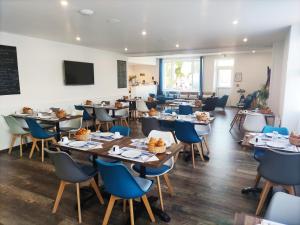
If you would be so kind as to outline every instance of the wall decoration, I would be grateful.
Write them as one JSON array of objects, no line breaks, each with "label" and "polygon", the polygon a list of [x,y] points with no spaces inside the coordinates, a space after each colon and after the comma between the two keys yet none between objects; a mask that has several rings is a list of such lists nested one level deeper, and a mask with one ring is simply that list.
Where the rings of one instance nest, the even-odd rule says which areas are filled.
[{"label": "wall decoration", "polygon": [[234,77],[234,81],[237,82],[241,82],[242,80],[242,72],[236,72]]},{"label": "wall decoration", "polygon": [[140,76],[145,76],[145,73],[140,73]]},{"label": "wall decoration", "polygon": [[18,71],[17,52],[16,48],[17,47],[0,45],[0,95],[7,95],[20,94],[19,75]]},{"label": "wall decoration", "polygon": [[117,70],[118,84],[118,88],[127,88],[127,66],[126,61],[117,60]]}]

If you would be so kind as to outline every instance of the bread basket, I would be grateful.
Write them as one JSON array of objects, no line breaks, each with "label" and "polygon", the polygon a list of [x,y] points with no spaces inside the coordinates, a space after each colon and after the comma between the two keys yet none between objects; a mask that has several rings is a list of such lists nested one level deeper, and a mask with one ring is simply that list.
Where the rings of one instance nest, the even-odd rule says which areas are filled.
[{"label": "bread basket", "polygon": [[298,138],[290,136],[289,139],[290,144],[297,146],[300,146],[300,138]]},{"label": "bread basket", "polygon": [[60,119],[65,117],[66,116],[66,112],[63,110],[59,110],[55,113],[56,115],[56,117]]},{"label": "bread basket", "polygon": [[89,140],[90,130],[86,130],[88,131],[84,134],[78,135],[80,134],[75,134],[75,139],[78,141],[85,141]]},{"label": "bread basket", "polygon": [[23,110],[22,110],[24,114],[33,114],[33,110],[29,107],[23,107]]},{"label": "bread basket", "polygon": [[115,107],[118,108],[122,108],[123,106],[121,102],[117,101],[115,103]]},{"label": "bread basket", "polygon": [[149,116],[156,116],[158,112],[154,109],[153,108],[148,112]]},{"label": "bread basket", "polygon": [[166,151],[166,145],[162,146],[148,145],[148,151],[152,153],[158,154],[163,153]]},{"label": "bread basket", "polygon": [[86,100],[85,106],[86,105],[92,105],[94,103],[90,100]]}]

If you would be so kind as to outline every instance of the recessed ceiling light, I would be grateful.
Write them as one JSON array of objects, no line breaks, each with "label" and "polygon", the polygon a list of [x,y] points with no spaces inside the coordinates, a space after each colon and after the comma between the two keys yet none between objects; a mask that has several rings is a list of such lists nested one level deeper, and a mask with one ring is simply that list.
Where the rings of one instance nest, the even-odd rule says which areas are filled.
[{"label": "recessed ceiling light", "polygon": [[90,9],[83,9],[79,10],[79,13],[86,16],[90,16],[94,14],[94,11]]},{"label": "recessed ceiling light", "polygon": [[109,18],[111,19],[107,19],[106,22],[109,23],[113,23],[111,24],[118,23],[121,21],[119,19],[115,18]]},{"label": "recessed ceiling light", "polygon": [[147,33],[144,29],[141,34],[144,36],[148,35],[147,34]]},{"label": "recessed ceiling light", "polygon": [[127,52],[128,50],[129,49],[125,47],[124,50],[125,51]]},{"label": "recessed ceiling light", "polygon": [[240,22],[237,20],[238,19],[232,21],[233,26],[234,25],[236,25]]},{"label": "recessed ceiling light", "polygon": [[179,48],[179,44],[174,45],[177,47],[175,48]]},{"label": "recessed ceiling light", "polygon": [[77,41],[80,41],[81,39],[78,35],[76,38]]},{"label": "recessed ceiling light", "polygon": [[244,39],[243,37],[243,42],[247,42],[248,40],[249,39],[245,37]]},{"label": "recessed ceiling light", "polygon": [[60,2],[62,6],[67,6],[68,5],[68,1],[65,0],[61,0]]},{"label": "recessed ceiling light", "polygon": [[252,50],[253,55],[255,53],[257,52],[254,50]]}]

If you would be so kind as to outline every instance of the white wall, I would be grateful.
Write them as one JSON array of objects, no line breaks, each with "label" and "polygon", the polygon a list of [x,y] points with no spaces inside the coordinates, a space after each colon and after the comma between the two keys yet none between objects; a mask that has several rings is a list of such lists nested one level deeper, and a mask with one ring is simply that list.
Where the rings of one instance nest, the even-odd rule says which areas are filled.
[{"label": "white wall", "polygon": [[284,90],[282,113],[282,126],[288,127],[291,131],[297,129],[297,125],[300,120],[300,60],[300,23],[291,27],[290,31],[287,37],[288,39],[288,43],[286,46],[287,57],[287,61],[286,66],[283,71],[285,72],[285,82],[283,83],[285,92]]},{"label": "white wall", "polygon": [[[72,45],[34,38],[0,32],[0,44],[4,45],[17,46],[17,52],[21,95],[0,96],[0,114],[6,115],[16,111],[20,111],[25,105],[35,109],[44,110],[52,106],[61,107],[69,111],[73,109],[73,105],[80,103],[87,99],[96,100],[113,100],[123,95],[128,95],[128,89],[117,89],[117,60],[126,60],[125,56],[116,53],[89,48],[77,45]],[[94,63],[95,85],[83,86],[64,86],[63,64],[63,60],[70,60]],[[10,137],[5,123],[1,118],[0,123],[1,128],[0,133],[1,138],[0,143],[0,149],[6,149],[9,145]]]},{"label": "white wall", "polygon": [[[261,53],[246,53],[240,54],[226,55],[227,58],[234,58],[234,68],[233,77],[235,72],[242,72],[242,82],[233,82],[233,87],[231,91],[229,100],[228,105],[234,105],[238,102],[240,95],[236,92],[240,88],[245,89],[247,94],[259,89],[266,83],[267,77],[267,67],[272,65],[272,56],[271,52],[265,52]],[[205,56],[204,61],[204,74],[203,81],[204,85],[203,87],[204,91],[215,91],[214,82],[214,63],[216,59],[224,58],[222,56]],[[235,86],[239,83],[239,87]]]}]

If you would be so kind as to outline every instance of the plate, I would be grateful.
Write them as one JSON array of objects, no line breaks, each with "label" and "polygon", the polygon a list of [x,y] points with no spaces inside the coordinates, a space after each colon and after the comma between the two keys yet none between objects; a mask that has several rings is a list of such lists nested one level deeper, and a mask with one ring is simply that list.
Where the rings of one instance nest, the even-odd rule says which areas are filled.
[{"label": "plate", "polygon": [[85,141],[75,141],[68,144],[70,147],[82,147],[86,145],[88,143]]},{"label": "plate", "polygon": [[121,154],[123,157],[130,158],[136,158],[140,156],[141,154],[141,152],[137,150],[132,150],[134,149],[126,151],[125,151]]},{"label": "plate", "polygon": [[[274,133],[265,133],[266,136],[271,138],[274,137]],[[277,137],[281,138],[279,137],[288,138],[289,138],[289,135],[285,135],[277,134]]]},{"label": "plate", "polygon": [[270,141],[266,143],[267,145],[267,146],[275,148],[286,148],[287,147],[286,143],[278,142],[277,142]]},{"label": "plate", "polygon": [[104,137],[110,137],[114,135],[114,133],[108,132],[101,132],[99,135],[99,136]]}]

